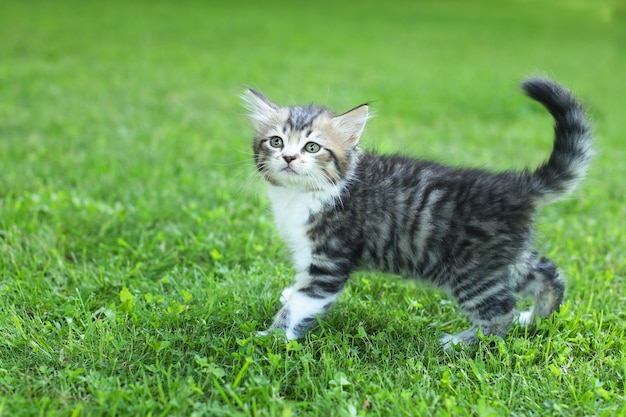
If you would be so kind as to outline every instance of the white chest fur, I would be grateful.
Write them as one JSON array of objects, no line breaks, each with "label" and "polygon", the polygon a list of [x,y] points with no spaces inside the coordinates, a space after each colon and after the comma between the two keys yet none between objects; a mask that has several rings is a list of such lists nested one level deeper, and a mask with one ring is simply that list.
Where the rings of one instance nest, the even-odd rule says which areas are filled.
[{"label": "white chest fur", "polygon": [[323,194],[303,191],[286,187],[278,187],[270,185],[268,189],[268,196],[271,203],[275,224],[279,232],[291,250],[293,255],[296,271],[301,272],[307,270],[310,265],[312,257],[312,249],[310,240],[307,234],[308,230],[307,224],[311,215],[319,211],[328,200],[332,198],[332,194]]}]

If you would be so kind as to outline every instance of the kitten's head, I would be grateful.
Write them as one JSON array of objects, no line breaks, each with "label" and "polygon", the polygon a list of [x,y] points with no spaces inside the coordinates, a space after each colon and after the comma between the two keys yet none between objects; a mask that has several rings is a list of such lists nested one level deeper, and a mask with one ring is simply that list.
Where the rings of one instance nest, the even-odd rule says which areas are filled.
[{"label": "kitten's head", "polygon": [[358,156],[358,143],[368,117],[368,104],[361,105],[341,115],[337,115],[325,108],[311,105],[306,106],[281,107],[274,104],[257,91],[248,88],[242,96],[250,112],[249,116],[256,131],[253,146],[256,165],[258,170],[268,182],[274,185],[294,187],[310,191],[319,191],[338,185],[350,174]]}]

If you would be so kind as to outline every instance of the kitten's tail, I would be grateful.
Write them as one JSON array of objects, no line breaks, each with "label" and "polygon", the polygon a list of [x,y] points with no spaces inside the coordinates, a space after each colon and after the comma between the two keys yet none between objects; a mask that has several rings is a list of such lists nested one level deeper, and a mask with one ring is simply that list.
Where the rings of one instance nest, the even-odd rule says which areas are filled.
[{"label": "kitten's tail", "polygon": [[593,141],[590,124],[581,105],[570,91],[546,78],[529,78],[522,83],[522,87],[528,96],[544,105],[555,119],[555,135],[552,153],[547,161],[532,173],[530,179],[531,193],[538,201],[549,202],[567,194],[573,190],[584,176],[587,170],[593,153],[591,148]]}]

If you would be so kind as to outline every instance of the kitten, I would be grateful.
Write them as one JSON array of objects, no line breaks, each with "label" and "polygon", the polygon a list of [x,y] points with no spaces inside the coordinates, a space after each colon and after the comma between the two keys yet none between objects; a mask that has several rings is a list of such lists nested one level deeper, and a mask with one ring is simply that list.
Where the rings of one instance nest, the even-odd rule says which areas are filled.
[{"label": "kitten", "polygon": [[357,269],[376,270],[429,281],[454,298],[473,323],[473,327],[456,335],[445,335],[440,341],[446,348],[457,343],[473,343],[478,329],[485,335],[504,335],[514,318],[517,296],[530,296],[536,301],[532,310],[519,314],[519,323],[530,324],[536,316],[545,317],[558,310],[564,295],[564,282],[555,264],[532,249],[533,222],[540,207],[570,192],[585,174],[591,157],[592,134],[584,110],[569,91],[548,79],[532,77],[521,85],[527,95],[544,105],[556,120],[553,150],[547,162],[534,171],[491,173],[475,169],[451,168],[432,162],[396,156],[381,156],[359,149],[359,141],[369,116],[367,103],[338,116],[324,107],[308,106],[280,107],[250,88],[243,94],[256,132],[253,143],[256,167],[268,184],[268,192],[277,228],[292,251],[296,273],[294,286],[283,290],[282,305],[270,328],[284,331],[288,339],[300,338],[335,301],[353,271]]}]

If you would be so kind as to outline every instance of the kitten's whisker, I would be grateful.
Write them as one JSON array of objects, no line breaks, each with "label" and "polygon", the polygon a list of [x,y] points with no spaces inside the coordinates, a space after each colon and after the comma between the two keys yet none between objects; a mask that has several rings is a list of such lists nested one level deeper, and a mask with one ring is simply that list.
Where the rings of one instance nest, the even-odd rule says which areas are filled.
[{"label": "kitten's whisker", "polygon": [[250,152],[249,150],[245,150],[236,148],[235,151],[235,152],[243,154],[247,156],[254,156],[254,152]]},{"label": "kitten's whisker", "polygon": [[237,171],[234,177],[229,181],[228,186],[230,188],[236,189],[239,195],[243,194],[247,194],[252,187],[254,191],[255,196],[258,195],[259,187],[253,187],[252,184],[257,181],[259,181],[260,174],[257,169],[255,165],[249,163],[249,161],[244,165],[243,169]]},{"label": "kitten's whisker", "polygon": [[230,162],[223,162],[217,163],[214,165],[221,167],[227,167],[236,166],[249,165],[250,162],[249,159],[245,159],[247,160],[238,160]]}]

